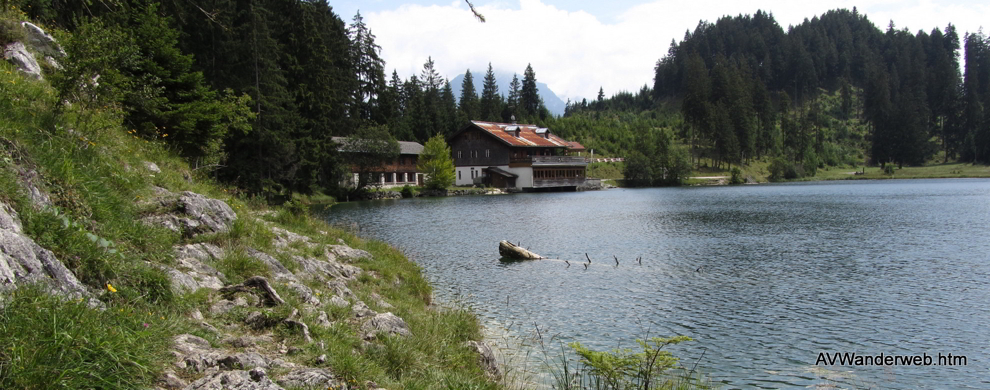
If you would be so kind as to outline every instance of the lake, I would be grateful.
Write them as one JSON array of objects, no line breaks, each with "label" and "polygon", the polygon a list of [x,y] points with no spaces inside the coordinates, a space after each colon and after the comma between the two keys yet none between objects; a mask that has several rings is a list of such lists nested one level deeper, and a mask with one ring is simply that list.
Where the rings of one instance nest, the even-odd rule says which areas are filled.
[{"label": "lake", "polygon": [[[360,226],[360,235],[381,239],[401,249],[424,269],[440,300],[459,302],[473,308],[486,324],[504,336],[523,338],[537,330],[559,351],[561,342],[577,341],[597,349],[636,347],[635,338],[686,335],[696,340],[671,348],[686,367],[696,365],[724,388],[789,388],[828,384],[859,388],[990,388],[990,179],[922,180],[852,181],[651,189],[614,189],[604,191],[413,199],[347,203],[333,206],[325,217],[330,223]],[[932,366],[816,365],[819,357],[835,353],[934,358]],[[497,250],[498,240],[510,240],[553,260],[501,262]],[[967,364],[938,365],[938,355],[964,356]]]}]

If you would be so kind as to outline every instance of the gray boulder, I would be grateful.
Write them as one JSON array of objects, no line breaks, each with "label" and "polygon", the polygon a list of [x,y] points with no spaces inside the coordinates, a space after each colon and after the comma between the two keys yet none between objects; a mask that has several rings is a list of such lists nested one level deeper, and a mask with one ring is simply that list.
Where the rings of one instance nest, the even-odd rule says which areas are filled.
[{"label": "gray boulder", "polygon": [[0,291],[16,289],[20,285],[39,283],[47,287],[54,293],[66,296],[73,299],[90,298],[91,304],[100,305],[93,296],[65,265],[50,251],[40,246],[30,238],[22,234],[22,225],[15,210],[5,203],[0,202]]},{"label": "gray boulder", "polygon": [[237,370],[233,371],[220,371],[207,375],[200,379],[188,385],[185,390],[285,390],[269,378],[265,370],[256,368],[250,371]]},{"label": "gray boulder", "polygon": [[47,34],[43,29],[29,22],[21,22],[27,37],[27,43],[37,52],[44,56],[45,60],[54,67],[61,68],[56,60],[66,56],[65,52],[51,35]]},{"label": "gray boulder", "polygon": [[180,210],[190,217],[195,224],[190,224],[193,230],[201,233],[224,232],[229,231],[232,224],[237,219],[237,215],[229,205],[223,201],[217,199],[209,198],[193,192],[185,191],[179,198],[178,203]]},{"label": "gray boulder", "polygon": [[493,380],[499,380],[502,374],[498,364],[496,356],[494,352],[488,344],[483,342],[469,341],[465,344],[475,350],[479,355],[479,363],[488,377]]},{"label": "gray boulder", "polygon": [[217,350],[213,349],[208,341],[200,337],[189,334],[184,334],[173,337],[173,354],[176,358],[175,366],[180,369],[189,369],[199,372],[203,372],[212,367],[216,367],[225,356]]},{"label": "gray boulder", "polygon": [[162,265],[161,268],[166,271],[172,281],[172,288],[176,293],[191,292],[204,288],[216,290],[222,288],[224,275],[207,263],[219,259],[216,255],[223,256],[223,251],[214,245],[202,243],[177,246],[175,250],[176,267]]},{"label": "gray boulder", "polygon": [[6,45],[3,49],[3,55],[4,59],[13,64],[19,70],[29,76],[37,80],[43,79],[42,70],[36,59],[34,58],[33,54],[29,52],[23,43],[19,42],[14,42]]},{"label": "gray boulder", "polygon": [[145,223],[152,225],[160,225],[189,237],[207,233],[220,233],[229,231],[233,223],[237,219],[237,215],[229,205],[220,200],[206,197],[200,194],[187,191],[178,196],[166,190],[156,188],[156,199],[159,206],[172,212],[165,214],[150,215],[142,219]]},{"label": "gray boulder", "polygon": [[387,335],[412,336],[408,326],[403,319],[390,312],[386,313],[378,314],[363,324],[361,328],[362,334],[362,338],[366,340],[371,340],[380,335]]},{"label": "gray boulder", "polygon": [[328,251],[328,258],[334,259],[339,258],[352,261],[364,258],[372,258],[372,256],[369,252],[359,249],[355,249],[345,245],[330,245]]},{"label": "gray boulder", "polygon": [[268,368],[270,364],[266,358],[260,354],[255,352],[247,352],[245,353],[239,353],[232,355],[230,355],[218,361],[219,365],[225,369],[251,369],[260,367],[263,368]]},{"label": "gray boulder", "polygon": [[335,388],[339,385],[338,381],[330,370],[318,368],[302,368],[292,371],[278,378],[277,382],[283,386],[298,388]]}]

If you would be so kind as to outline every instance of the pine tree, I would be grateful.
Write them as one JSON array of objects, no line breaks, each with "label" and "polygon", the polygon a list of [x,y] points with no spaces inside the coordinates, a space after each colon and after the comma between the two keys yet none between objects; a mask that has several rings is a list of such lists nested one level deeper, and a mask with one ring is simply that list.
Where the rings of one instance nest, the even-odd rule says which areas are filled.
[{"label": "pine tree", "polygon": [[543,119],[543,104],[542,99],[539,94],[535,72],[531,65],[527,65],[522,82],[521,89],[519,95],[519,102],[520,110],[525,118],[529,118],[534,121],[537,119]]},{"label": "pine tree", "polygon": [[386,123],[388,114],[377,111],[383,103],[379,99],[381,94],[385,93],[386,84],[384,72],[385,62],[380,56],[381,47],[375,43],[375,37],[364,22],[359,11],[354,16],[352,24],[348,27],[348,32],[351,42],[351,56],[354,61],[354,66],[358,83],[355,100],[357,111],[356,117],[365,120],[371,120],[380,124]]},{"label": "pine tree", "polygon": [[514,74],[511,82],[510,83],[507,100],[506,110],[508,115],[503,111],[503,118],[507,120],[509,116],[514,116],[517,120],[521,119],[520,96],[520,83],[516,74]]},{"label": "pine tree", "polygon": [[502,101],[503,99],[499,93],[496,78],[490,62],[484,79],[482,95],[480,99],[480,110],[479,119],[486,121],[501,121]]},{"label": "pine tree", "polygon": [[460,121],[462,126],[469,121],[479,119],[478,97],[474,86],[473,77],[469,69],[467,69],[462,83],[459,104],[459,111],[463,119]]}]

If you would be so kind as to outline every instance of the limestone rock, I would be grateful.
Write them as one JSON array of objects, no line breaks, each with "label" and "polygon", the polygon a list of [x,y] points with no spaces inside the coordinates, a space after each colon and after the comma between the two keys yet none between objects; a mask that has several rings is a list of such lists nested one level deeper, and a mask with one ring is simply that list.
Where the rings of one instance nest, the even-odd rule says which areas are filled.
[{"label": "limestone rock", "polygon": [[374,301],[377,306],[381,308],[387,309],[391,309],[395,307],[393,306],[387,302],[378,294],[373,292],[372,294],[371,292],[371,297]]},{"label": "limestone rock", "polygon": [[379,335],[389,335],[410,336],[411,332],[403,319],[390,312],[376,315],[371,319],[362,325],[361,330],[363,339],[368,340],[373,339]]},{"label": "limestone rock", "polygon": [[356,301],[352,307],[352,311],[353,315],[357,318],[361,318],[371,316],[378,314],[374,310],[370,309],[363,301]]},{"label": "limestone rock", "polygon": [[360,268],[350,265],[337,262],[330,257],[326,260],[314,258],[308,258],[300,256],[294,256],[293,260],[300,266],[296,273],[299,278],[310,277],[321,281],[325,281],[332,278],[341,279],[353,279],[361,272]]},{"label": "limestone rock", "polygon": [[11,290],[25,284],[41,283],[51,289],[53,293],[61,294],[73,299],[82,298],[90,298],[90,302],[96,305],[101,305],[67,267],[50,251],[40,246],[30,238],[22,234],[22,226],[15,210],[5,203],[0,202],[0,290]]},{"label": "limestone rock", "polygon": [[488,344],[483,342],[469,341],[468,340],[467,345],[475,349],[479,355],[479,363],[489,378],[493,380],[499,380],[502,375],[494,352]]},{"label": "limestone rock", "polygon": [[176,335],[174,339],[173,353],[177,359],[175,365],[181,369],[189,369],[199,372],[203,372],[212,367],[216,367],[219,361],[224,358],[223,354],[211,347],[208,341],[200,337],[189,334]]},{"label": "limestone rock", "polygon": [[232,208],[226,203],[217,199],[208,198],[200,194],[188,191],[184,191],[178,201],[181,210],[199,225],[199,230],[204,233],[229,231],[232,224],[237,217]]},{"label": "limestone rock", "polygon": [[240,390],[285,390],[269,378],[264,370],[255,369],[250,371],[237,370],[233,371],[219,371],[205,376],[186,387],[185,390],[229,390],[233,389]]},{"label": "limestone rock", "polygon": [[145,168],[149,171],[153,173],[161,173],[161,169],[158,167],[156,163],[149,161],[144,161]]},{"label": "limestone rock", "polygon": [[222,255],[222,250],[210,244],[190,244],[175,248],[177,267],[160,266],[169,276],[172,281],[172,288],[176,293],[193,292],[200,288],[219,289],[223,287],[222,279],[224,275],[205,262],[216,258],[211,254],[216,253],[207,247],[212,247]]},{"label": "limestone rock", "polygon": [[53,207],[54,205],[49,196],[42,188],[43,179],[39,173],[34,169],[21,165],[16,166],[18,179],[21,186],[25,189],[32,204],[37,211],[49,207]]},{"label": "limestone rock", "polygon": [[27,42],[33,49],[44,57],[46,61],[54,67],[61,68],[56,60],[66,56],[65,52],[51,35],[47,34],[43,29],[32,23],[28,22],[21,22],[27,37]]},{"label": "limestone rock", "polygon": [[269,361],[263,356],[255,352],[249,352],[245,353],[239,353],[231,355],[219,360],[218,363],[225,369],[242,369],[265,368],[269,367]]},{"label": "limestone rock", "polygon": [[42,70],[32,53],[29,52],[23,43],[19,42],[14,42],[6,45],[3,49],[3,55],[4,59],[10,62],[19,70],[32,78],[38,80],[42,80]]},{"label": "limestone rock", "polygon": [[275,239],[274,243],[275,247],[281,249],[286,247],[293,242],[299,241],[304,243],[308,246],[314,245],[308,237],[290,231],[279,227],[272,227],[271,230],[275,235]]},{"label": "limestone rock", "polygon": [[350,303],[346,300],[340,297],[341,296],[333,295],[329,301],[329,304],[338,307],[346,307],[350,306]]},{"label": "limestone rock", "polygon": [[159,225],[180,233],[187,237],[208,233],[219,233],[228,232],[237,216],[229,205],[220,200],[206,197],[197,193],[186,191],[179,195],[170,192],[156,187],[156,199],[160,207],[170,211],[172,213],[147,216],[141,220],[150,225]]},{"label": "limestone rock", "polygon": [[262,262],[268,266],[275,278],[275,280],[293,280],[298,281],[296,277],[282,264],[278,260],[264,252],[251,248],[246,251],[248,255]]},{"label": "limestone rock", "polygon": [[359,249],[355,249],[345,245],[331,245],[328,252],[336,257],[351,261],[360,259],[365,258],[371,258],[372,256],[369,252]]},{"label": "limestone rock", "polygon": [[301,368],[290,372],[277,379],[278,383],[286,387],[305,388],[336,388],[338,381],[330,370],[318,368]]},{"label": "limestone rock", "polygon": [[329,315],[325,312],[321,311],[316,321],[316,325],[323,327],[328,327],[332,326],[332,322],[329,319]]}]

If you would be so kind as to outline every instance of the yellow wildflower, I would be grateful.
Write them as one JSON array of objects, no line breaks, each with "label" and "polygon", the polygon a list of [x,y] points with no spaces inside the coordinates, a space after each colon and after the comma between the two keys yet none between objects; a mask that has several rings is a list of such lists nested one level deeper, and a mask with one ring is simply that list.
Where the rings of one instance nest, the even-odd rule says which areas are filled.
[{"label": "yellow wildflower", "polygon": [[109,281],[107,282],[106,283],[106,287],[109,292],[114,293],[118,291],[112,286],[112,285]]}]

